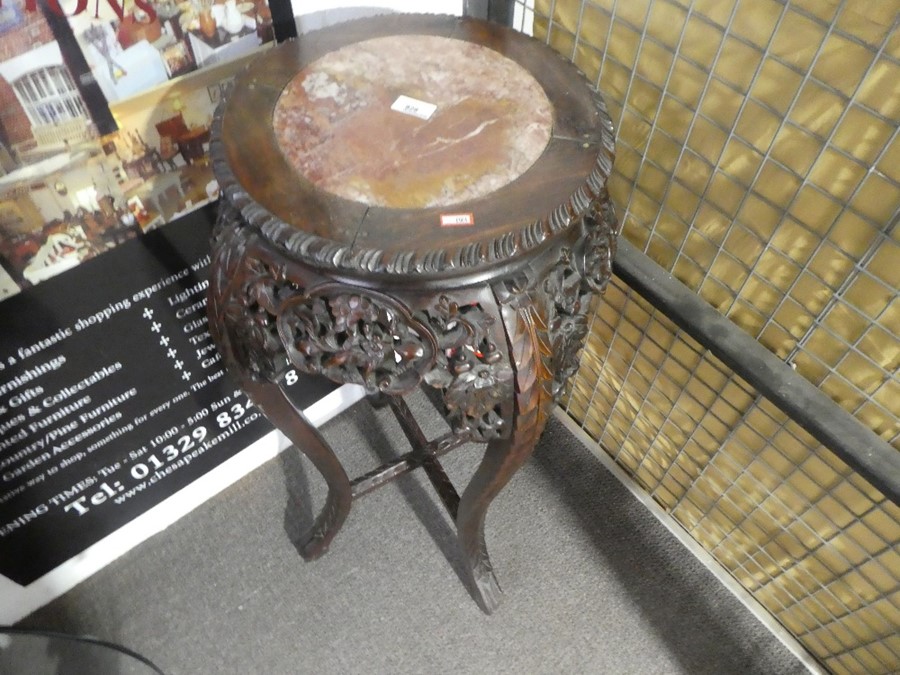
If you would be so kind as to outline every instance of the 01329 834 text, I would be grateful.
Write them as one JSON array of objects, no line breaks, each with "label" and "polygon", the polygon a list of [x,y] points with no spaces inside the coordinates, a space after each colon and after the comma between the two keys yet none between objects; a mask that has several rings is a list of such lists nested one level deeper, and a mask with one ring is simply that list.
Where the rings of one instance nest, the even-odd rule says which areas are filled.
[{"label": "01329 834 text", "polygon": [[104,480],[98,484],[92,494],[83,494],[64,505],[64,511],[81,517],[93,508],[110,501],[116,504],[122,504],[193,461],[238,431],[259,418],[259,413],[252,408],[252,403],[248,400],[244,403],[236,402],[215,412],[204,409],[189,417],[187,425],[174,426],[162,432],[138,449],[129,452],[128,457],[99,469],[98,473]]}]

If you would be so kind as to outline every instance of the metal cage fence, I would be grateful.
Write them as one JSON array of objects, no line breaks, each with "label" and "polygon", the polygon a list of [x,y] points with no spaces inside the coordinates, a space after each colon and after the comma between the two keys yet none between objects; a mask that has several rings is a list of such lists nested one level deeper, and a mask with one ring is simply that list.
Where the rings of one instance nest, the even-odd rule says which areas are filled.
[{"label": "metal cage fence", "polygon": [[[603,94],[617,128],[617,158],[609,187],[627,239],[822,391],[865,426],[900,451],[900,299],[900,139],[900,9],[895,3],[865,0],[515,0],[509,13],[514,28],[535,35],[575,62]],[[567,413],[830,671],[838,673],[887,673],[900,671],[900,508],[619,279],[596,307],[587,346],[564,403]]]}]

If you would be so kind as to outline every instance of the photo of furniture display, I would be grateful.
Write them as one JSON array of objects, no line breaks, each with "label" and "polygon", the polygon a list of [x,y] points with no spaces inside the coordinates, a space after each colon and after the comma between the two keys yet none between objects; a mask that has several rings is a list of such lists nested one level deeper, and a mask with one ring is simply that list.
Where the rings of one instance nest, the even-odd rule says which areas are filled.
[{"label": "photo of furniture display", "polygon": [[161,148],[163,143],[169,144],[174,143],[186,163],[190,164],[205,161],[207,154],[203,146],[210,141],[210,130],[205,127],[188,127],[184,121],[183,116],[180,112],[173,116],[155,124],[156,129],[161,139]]},{"label": "photo of furniture display", "polygon": [[[301,550],[309,560],[322,555],[348,515],[352,500],[412,468],[423,467],[454,520],[474,596],[485,613],[496,608],[500,593],[484,543],[484,520],[491,502],[532,452],[558,395],[576,366],[592,295],[603,290],[610,276],[618,226],[605,189],[613,158],[613,129],[602,100],[575,67],[540,42],[498,25],[465,18],[406,15],[369,18],[308,34],[261,54],[238,79],[212,125],[211,158],[222,196],[213,247],[209,306],[211,329],[228,368],[259,408],[319,469],[329,485],[328,498]],[[358,384],[390,403],[415,450],[352,481],[329,446],[286,397],[282,387],[292,369]],[[423,383],[440,391],[451,432],[427,441],[401,397]],[[486,443],[484,458],[460,496],[436,458],[466,442]]]}]

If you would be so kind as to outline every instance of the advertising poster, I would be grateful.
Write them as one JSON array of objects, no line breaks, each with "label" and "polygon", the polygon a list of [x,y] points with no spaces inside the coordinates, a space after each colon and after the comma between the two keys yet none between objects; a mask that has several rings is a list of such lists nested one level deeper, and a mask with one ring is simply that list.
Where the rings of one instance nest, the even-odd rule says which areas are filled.
[{"label": "advertising poster", "polygon": [[[114,251],[92,259],[0,303],[0,522],[0,623],[17,620],[174,520],[288,446],[228,376],[209,334],[206,312],[210,236],[215,207],[209,206],[121,244]],[[362,390],[288,372],[284,380],[287,391],[314,423],[320,424],[360,398]]]},{"label": "advertising poster", "polygon": [[[175,2],[133,1],[3,0],[0,10],[0,623],[11,624],[59,595],[288,446],[225,372],[208,330],[206,304],[211,233],[219,191],[207,156],[211,120],[234,75],[259,51],[274,43],[270,10],[291,12],[289,5],[228,0]],[[362,397],[362,390],[289,372],[286,389],[315,425],[320,424]]]},{"label": "advertising poster", "polygon": [[181,2],[100,0],[4,0],[0,9],[0,290],[2,299],[74,267],[81,262],[215,200],[218,189],[206,156],[213,113],[234,74],[257,52],[275,41],[268,0],[238,3],[234,0],[185,0]]}]

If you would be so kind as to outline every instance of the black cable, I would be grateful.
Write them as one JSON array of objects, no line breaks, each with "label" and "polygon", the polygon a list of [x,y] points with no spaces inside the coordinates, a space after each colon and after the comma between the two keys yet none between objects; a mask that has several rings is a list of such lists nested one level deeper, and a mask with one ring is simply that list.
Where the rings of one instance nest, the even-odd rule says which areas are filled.
[{"label": "black cable", "polygon": [[20,628],[8,626],[0,626],[0,634],[23,635],[52,639],[67,640],[100,646],[119,652],[142,663],[159,675],[166,675],[162,670],[146,657],[124,646],[94,637],[74,635],[54,631]]}]

